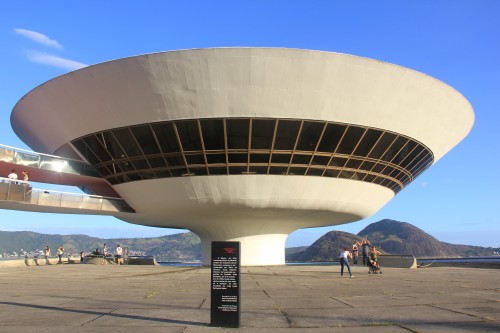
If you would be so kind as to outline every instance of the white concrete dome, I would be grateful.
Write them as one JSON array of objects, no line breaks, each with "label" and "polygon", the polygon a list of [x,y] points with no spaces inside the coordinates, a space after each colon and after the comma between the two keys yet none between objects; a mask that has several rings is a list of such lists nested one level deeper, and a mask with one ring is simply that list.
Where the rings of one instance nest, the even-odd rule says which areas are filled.
[{"label": "white concrete dome", "polygon": [[36,88],[21,99],[14,109],[10,120],[15,131],[32,149],[51,154],[79,156],[93,164],[137,213],[129,222],[148,225],[191,229],[200,236],[205,248],[204,262],[208,264],[210,240],[234,240],[242,242],[242,264],[247,265],[284,264],[284,243],[288,234],[298,228],[332,225],[351,222],[370,216],[382,207],[400,190],[465,137],[471,129],[474,119],[473,110],[465,98],[450,86],[419,72],[375,60],[337,53],[279,48],[213,48],[156,53],[117,60],[87,67],[54,79]]}]

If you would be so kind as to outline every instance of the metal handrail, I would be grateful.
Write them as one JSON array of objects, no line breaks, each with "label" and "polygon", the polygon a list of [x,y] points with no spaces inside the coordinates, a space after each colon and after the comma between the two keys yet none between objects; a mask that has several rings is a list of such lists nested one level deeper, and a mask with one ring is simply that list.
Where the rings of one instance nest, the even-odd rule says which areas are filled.
[{"label": "metal handrail", "polygon": [[34,205],[55,207],[62,208],[81,209],[114,212],[134,212],[122,198],[117,198],[67,192],[39,189],[32,188],[28,182],[0,177],[0,201],[6,201],[17,202]]},{"label": "metal handrail", "polygon": [[57,156],[35,152],[0,144],[0,161],[4,161],[10,163],[18,164],[23,166],[32,167],[60,172],[96,177],[101,177],[94,167],[86,162],[69,158],[65,158]]}]

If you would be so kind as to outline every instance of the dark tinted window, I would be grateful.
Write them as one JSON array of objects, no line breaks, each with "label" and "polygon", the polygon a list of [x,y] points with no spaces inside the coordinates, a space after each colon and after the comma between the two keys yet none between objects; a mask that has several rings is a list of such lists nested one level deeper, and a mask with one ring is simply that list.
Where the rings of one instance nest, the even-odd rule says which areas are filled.
[{"label": "dark tinted window", "polygon": [[113,134],[125,151],[125,152],[128,157],[132,157],[141,155],[141,152],[137,144],[131,134],[128,128],[123,128],[125,129],[119,129],[113,130]]},{"label": "dark tinted window", "polygon": [[148,155],[151,154],[156,154],[161,153],[158,146],[149,126],[150,125],[143,125],[145,126],[132,127],[131,130],[140,146],[143,152]]},{"label": "dark tinted window", "polygon": [[339,145],[337,149],[336,153],[343,154],[352,154],[354,149],[358,143],[365,130],[364,128],[363,128],[351,126],[347,129],[347,131]]},{"label": "dark tinted window", "polygon": [[318,147],[318,151],[325,152],[334,152],[342,137],[347,127],[346,125],[338,124],[331,124],[330,122],[327,126],[323,135],[320,143]]},{"label": "dark tinted window", "polygon": [[249,125],[249,119],[227,119],[226,122],[227,133],[228,149],[248,149]]},{"label": "dark tinted window", "polygon": [[180,149],[175,131],[172,123],[162,123],[160,124],[153,124],[152,126],[155,134],[160,144],[161,148],[164,153],[180,152]]},{"label": "dark tinted window", "polygon": [[324,123],[315,122],[311,122],[305,121],[303,124],[300,134],[299,140],[296,148],[297,150],[308,151],[314,151],[318,145],[318,141],[325,125]]},{"label": "dark tinted window", "polygon": [[276,120],[272,120],[252,119],[252,134],[251,149],[264,149],[271,150],[272,146]]},{"label": "dark tinted window", "polygon": [[275,150],[293,150],[294,148],[298,133],[301,123],[300,121],[284,120],[278,120],[278,127],[275,140],[274,147]]},{"label": "dark tinted window", "polygon": [[175,125],[177,129],[180,139],[182,146],[183,151],[198,151],[202,150],[202,148],[197,121],[193,120],[194,121],[184,121],[176,122]]},{"label": "dark tinted window", "polygon": [[203,139],[205,147],[205,150],[225,150],[224,133],[224,125],[222,119],[206,119],[204,120],[200,120],[200,123],[203,135]]},{"label": "dark tinted window", "polygon": [[369,129],[365,134],[363,138],[360,143],[356,149],[354,153],[354,155],[361,156],[367,156],[370,151],[374,146],[378,139],[381,137],[382,133],[380,130]]}]

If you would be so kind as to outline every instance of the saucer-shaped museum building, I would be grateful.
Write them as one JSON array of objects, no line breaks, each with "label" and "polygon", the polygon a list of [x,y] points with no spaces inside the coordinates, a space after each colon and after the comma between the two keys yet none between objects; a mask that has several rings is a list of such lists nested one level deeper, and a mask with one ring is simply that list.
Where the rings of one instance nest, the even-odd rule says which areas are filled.
[{"label": "saucer-shaped museum building", "polygon": [[204,250],[204,263],[209,264],[211,241],[241,241],[243,265],[284,264],[284,243],[289,233],[300,228],[336,225],[360,220],[373,214],[465,137],[471,129],[474,119],[472,107],[462,95],[451,87],[427,75],[402,67],[370,59],[344,54],[307,50],[276,48],[210,48],[157,53],[126,58],[86,67],[46,82],[25,95],[14,108],[11,118],[13,128],[20,138],[36,151],[84,160],[93,165],[107,182],[136,212],[123,219],[128,222],[151,226],[188,229],[200,236]]}]

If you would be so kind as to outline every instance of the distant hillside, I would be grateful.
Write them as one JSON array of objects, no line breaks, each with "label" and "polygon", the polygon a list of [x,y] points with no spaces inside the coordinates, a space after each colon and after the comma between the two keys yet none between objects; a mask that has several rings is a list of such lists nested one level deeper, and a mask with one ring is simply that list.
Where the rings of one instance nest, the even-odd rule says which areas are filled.
[{"label": "distant hillside", "polygon": [[289,254],[286,257],[287,261],[329,261],[337,258],[341,248],[347,247],[351,248],[354,241],[360,241],[364,238],[368,238],[372,245],[376,245],[383,253],[392,254],[411,254],[418,258],[431,257],[459,257],[492,256],[496,253],[500,253],[500,248],[488,248],[476,246],[461,245],[457,245],[441,242],[435,238],[416,227],[408,223],[391,220],[386,219],[369,225],[356,235],[349,233],[338,231],[332,231],[322,236],[308,248],[304,250]]},{"label": "distant hillside", "polygon": [[21,250],[28,252],[32,252],[44,249],[47,244],[54,254],[59,245],[63,245],[67,253],[77,254],[81,251],[90,252],[97,248],[102,249],[104,243],[107,243],[108,251],[113,252],[118,243],[123,247],[128,247],[130,251],[137,252],[143,252],[144,255],[155,255],[158,261],[188,261],[201,259],[201,244],[198,236],[190,232],[151,238],[134,238],[104,239],[82,235],[53,235],[24,231],[12,232],[0,231],[0,254],[17,252],[21,254]]}]

